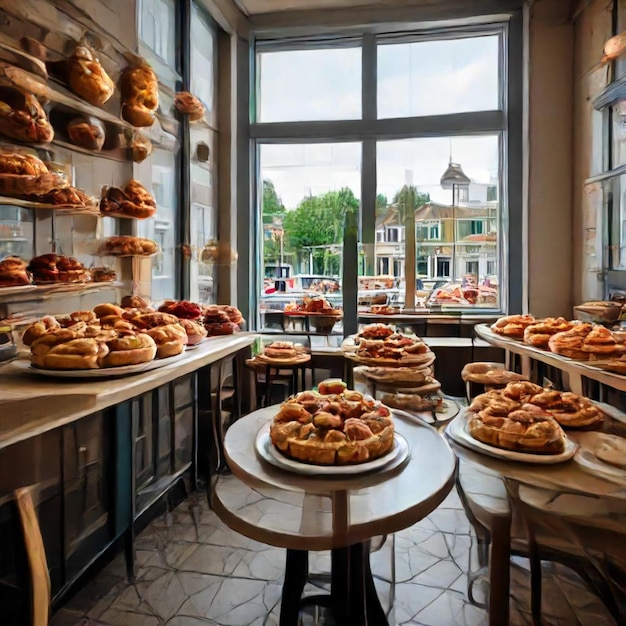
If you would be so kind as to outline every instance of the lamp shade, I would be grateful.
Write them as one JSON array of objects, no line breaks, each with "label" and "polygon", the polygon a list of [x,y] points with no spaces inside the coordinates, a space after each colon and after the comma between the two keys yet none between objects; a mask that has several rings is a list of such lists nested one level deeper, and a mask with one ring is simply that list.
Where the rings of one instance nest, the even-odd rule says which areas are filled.
[{"label": "lamp shade", "polygon": [[443,189],[452,189],[453,185],[461,186],[465,185],[469,185],[470,181],[469,177],[464,173],[460,165],[456,163],[450,162],[446,170],[440,179],[440,183]]}]

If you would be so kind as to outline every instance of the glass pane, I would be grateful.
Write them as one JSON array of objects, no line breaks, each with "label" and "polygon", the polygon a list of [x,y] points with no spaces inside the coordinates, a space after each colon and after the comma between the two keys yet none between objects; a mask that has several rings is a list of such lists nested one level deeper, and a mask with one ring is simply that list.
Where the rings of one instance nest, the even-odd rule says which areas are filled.
[{"label": "glass pane", "polygon": [[[261,325],[267,327],[297,322],[296,318],[286,317],[281,313],[303,303],[305,298],[324,297],[332,307],[341,307],[343,303],[340,278],[342,274],[344,217],[347,211],[359,211],[359,192],[361,184],[361,143],[343,143],[339,144],[260,145],[262,233],[261,246],[264,270],[260,296]],[[336,323],[333,330],[340,330],[340,323]],[[297,321],[306,326],[306,318]]]},{"label": "glass pane", "polygon": [[140,0],[139,13],[139,36],[142,42],[171,67],[176,67],[176,23],[175,4],[174,0]]},{"label": "glass pane", "polygon": [[35,211],[31,209],[27,209],[4,204],[0,205],[0,261],[8,256],[17,256],[27,261],[29,261],[35,254],[33,243],[34,239],[34,227]]},{"label": "glass pane", "polygon": [[349,48],[264,52],[257,54],[258,90],[257,122],[353,119],[361,118],[361,47]]},{"label": "glass pane", "polygon": [[378,45],[378,118],[390,118],[435,115],[499,109],[499,37],[495,35],[471,38]]},{"label": "glass pane", "polygon": [[216,32],[205,12],[193,3],[192,8],[191,33],[191,92],[203,102],[206,108],[205,119],[215,127],[214,118],[216,107],[216,96],[217,92],[216,85]]},{"label": "glass pane", "polygon": [[157,204],[157,213],[153,219],[138,222],[138,234],[156,241],[159,247],[159,252],[153,260],[152,271],[152,292],[151,299],[155,301],[176,297],[176,249],[178,197],[176,154],[169,151],[157,149],[152,152],[151,160],[152,191]]},{"label": "glass pane", "polygon": [[[414,209],[416,252],[416,305],[474,306],[495,307],[499,305],[498,286],[502,281],[498,250],[500,214],[499,156],[498,135],[484,136],[423,138],[379,142],[377,150],[377,225],[374,258],[369,261],[376,274],[391,279],[393,286],[398,288],[397,303],[404,306],[406,290],[405,254],[408,235],[406,224],[412,224],[411,213]],[[454,189],[442,188],[441,179],[448,167],[451,156],[471,181],[465,186],[454,185]]]}]

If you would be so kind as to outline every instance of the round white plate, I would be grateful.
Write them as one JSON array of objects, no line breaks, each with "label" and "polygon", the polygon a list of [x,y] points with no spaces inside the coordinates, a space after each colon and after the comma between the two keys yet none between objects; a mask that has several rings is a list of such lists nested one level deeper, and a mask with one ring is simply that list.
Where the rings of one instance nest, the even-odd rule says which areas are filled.
[{"label": "round white plate", "polygon": [[599,444],[604,434],[599,432],[582,432],[576,434],[576,439],[580,446],[574,458],[583,470],[595,475],[620,484],[626,484],[626,469],[622,469],[604,462],[597,457],[593,451]]},{"label": "round white plate", "polygon": [[467,428],[468,421],[464,411],[460,413],[445,429],[446,434],[454,441],[463,446],[492,457],[507,460],[536,464],[554,464],[566,461],[575,456],[578,446],[575,442],[568,438],[565,441],[565,449],[562,453],[553,455],[536,454],[512,451],[488,445],[472,437]]},{"label": "round white plate", "polygon": [[331,466],[307,464],[290,459],[280,453],[271,442],[269,431],[271,422],[267,422],[259,431],[255,441],[255,449],[262,459],[281,469],[299,474],[319,476],[341,476],[361,474],[384,468],[393,462],[395,467],[406,459],[410,453],[409,445],[405,438],[395,432],[394,437],[394,446],[390,452],[383,456],[368,462],[354,465],[335,465]]},{"label": "round white plate", "polygon": [[33,373],[44,376],[58,378],[106,378],[124,376],[140,373],[160,368],[175,362],[185,356],[184,350],[181,354],[163,359],[156,359],[148,362],[135,365],[97,369],[73,370],[55,370],[43,369],[30,364],[29,370]]}]

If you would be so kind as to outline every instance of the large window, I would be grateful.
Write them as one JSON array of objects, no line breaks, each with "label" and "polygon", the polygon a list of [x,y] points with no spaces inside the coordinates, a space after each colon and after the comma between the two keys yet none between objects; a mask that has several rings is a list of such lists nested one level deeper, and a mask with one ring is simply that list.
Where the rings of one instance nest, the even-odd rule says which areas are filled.
[{"label": "large window", "polygon": [[[509,237],[508,228],[521,222],[518,214],[511,222],[509,198],[521,197],[521,157],[512,151],[508,129],[521,129],[521,116],[510,118],[506,106],[512,92],[506,77],[512,62],[509,32],[521,33],[519,14],[497,18],[484,27],[472,26],[406,33],[373,34],[315,41],[257,41],[251,135],[255,143],[259,231],[258,256],[263,266],[275,268],[275,277],[259,270],[257,294],[261,309],[272,308],[270,294],[278,306],[278,290],[299,289],[299,280],[284,279],[314,273],[320,285],[331,278],[340,284],[332,298],[345,306],[344,321],[355,320],[363,286],[376,285],[384,299],[411,309],[421,302],[406,301],[417,294],[405,277],[414,275],[422,299],[435,285],[454,294],[454,306],[506,309],[511,293],[504,256],[510,259],[521,250],[521,227]],[[352,210],[358,210],[358,245],[341,246],[342,220]],[[452,181],[443,174],[451,167],[463,176]],[[517,45],[514,58],[521,68],[521,48]],[[407,260],[406,250],[415,256]]]}]

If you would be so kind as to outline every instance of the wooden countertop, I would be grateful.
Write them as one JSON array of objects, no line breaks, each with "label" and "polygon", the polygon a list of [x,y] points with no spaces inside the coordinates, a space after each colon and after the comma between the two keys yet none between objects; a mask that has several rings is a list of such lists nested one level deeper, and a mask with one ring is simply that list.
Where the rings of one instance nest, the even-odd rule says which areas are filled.
[{"label": "wooden countertop", "polygon": [[28,360],[18,359],[0,367],[0,449],[31,437],[75,421],[87,415],[107,408],[135,397],[179,377],[193,372],[253,344],[257,334],[239,333],[231,336],[211,337],[196,348],[185,353],[182,358],[161,368],[122,378],[98,379],[58,379],[40,376],[30,370]]}]

